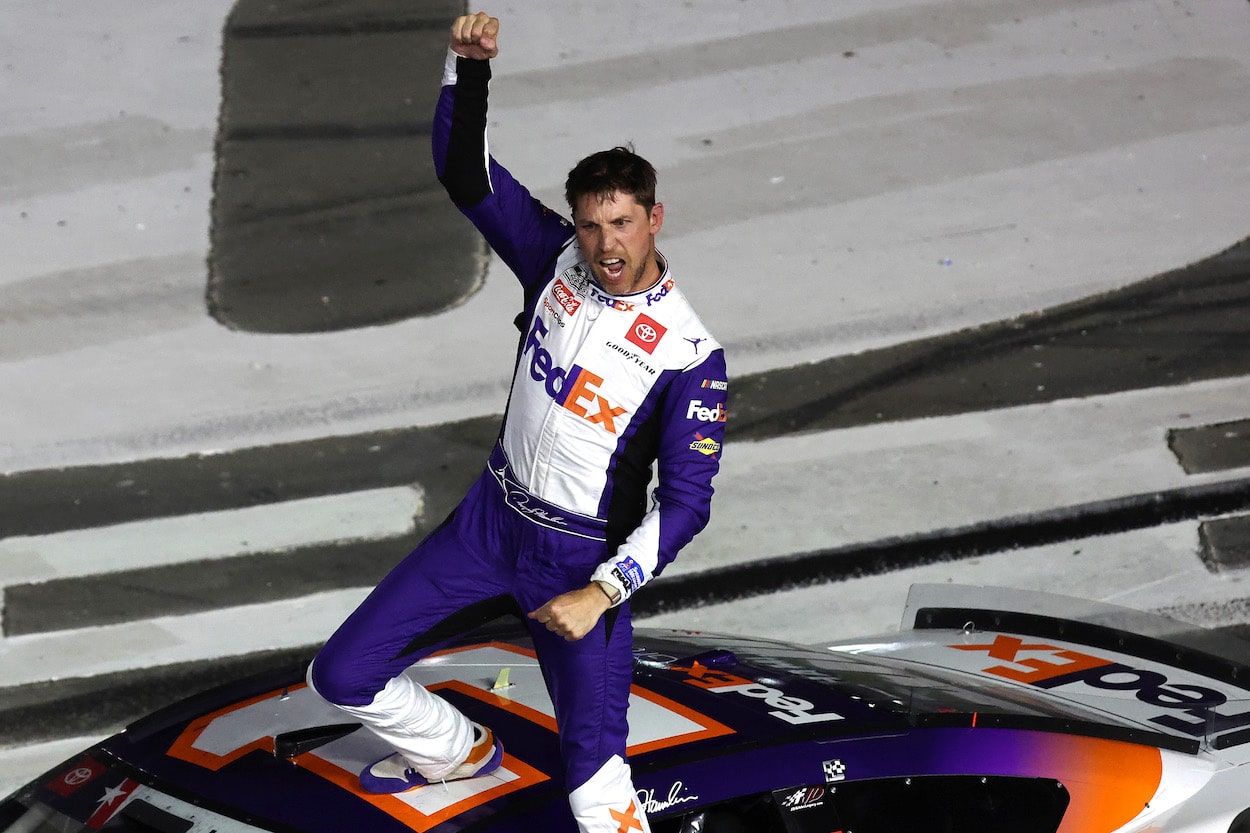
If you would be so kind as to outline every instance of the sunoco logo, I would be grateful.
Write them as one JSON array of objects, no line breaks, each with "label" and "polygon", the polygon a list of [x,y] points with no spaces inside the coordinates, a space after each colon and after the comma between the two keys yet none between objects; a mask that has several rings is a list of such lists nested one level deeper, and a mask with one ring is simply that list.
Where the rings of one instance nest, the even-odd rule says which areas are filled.
[{"label": "sunoco logo", "polygon": [[721,450],[721,444],[715,440],[704,438],[698,438],[688,447],[691,449],[707,456],[713,456]]}]

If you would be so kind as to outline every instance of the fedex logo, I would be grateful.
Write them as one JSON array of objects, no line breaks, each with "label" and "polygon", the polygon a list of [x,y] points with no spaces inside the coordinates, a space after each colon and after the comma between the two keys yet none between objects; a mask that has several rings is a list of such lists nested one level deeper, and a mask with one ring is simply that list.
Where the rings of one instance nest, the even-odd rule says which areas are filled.
[{"label": "fedex logo", "polygon": [[611,434],[616,434],[615,418],[626,413],[624,408],[614,406],[596,390],[605,381],[600,377],[577,365],[567,370],[554,365],[552,356],[542,345],[542,338],[550,332],[536,316],[524,347],[523,355],[531,355],[527,373],[534,381],[543,383],[548,396],[560,406],[591,423],[600,425]]},{"label": "fedex logo", "polygon": [[841,720],[843,716],[833,712],[818,713],[814,704],[806,700],[786,695],[782,690],[727,672],[713,669],[696,662],[690,667],[673,666],[672,670],[686,673],[691,677],[684,682],[717,694],[732,693],[752,699],[761,700],[772,709],[768,714],[793,725],[801,725]]},{"label": "fedex logo", "polygon": [[686,417],[688,420],[693,419],[709,423],[716,422],[723,423],[727,421],[727,413],[723,403],[716,403],[715,408],[704,407],[701,399],[689,401]]},{"label": "fedex logo", "polygon": [[948,647],[967,652],[983,652],[996,663],[980,670],[985,673],[1046,689],[1056,689],[1066,686],[1083,686],[1102,691],[1131,692],[1135,700],[1165,711],[1149,718],[1150,722],[1197,737],[1209,732],[1218,733],[1250,725],[1250,711],[1234,714],[1225,714],[1214,710],[1228,702],[1226,694],[1206,686],[1173,682],[1160,670],[1134,667],[1124,663],[1045,643],[1027,643],[1017,637],[999,634],[988,644],[954,645]]},{"label": "fedex logo", "polygon": [[662,286],[654,293],[648,293],[646,296],[647,305],[650,306],[660,301],[672,290],[675,285],[674,280],[670,278],[664,282]]},{"label": "fedex logo", "polygon": [[634,311],[636,306],[633,302],[629,302],[612,297],[600,292],[592,286],[587,290],[596,300],[608,307],[619,311],[628,312]]}]

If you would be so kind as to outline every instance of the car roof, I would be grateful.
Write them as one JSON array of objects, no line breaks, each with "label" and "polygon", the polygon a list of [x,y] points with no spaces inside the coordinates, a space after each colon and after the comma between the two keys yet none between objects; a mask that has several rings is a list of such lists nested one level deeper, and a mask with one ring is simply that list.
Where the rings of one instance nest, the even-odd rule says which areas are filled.
[{"label": "car roof", "polygon": [[[538,663],[524,626],[508,619],[475,631],[409,669],[413,678],[454,702],[473,719],[493,726],[506,747],[501,779],[477,779],[397,797],[361,797],[355,773],[388,750],[305,686],[302,667],[279,669],[205,693],[138,721],[95,754],[168,790],[237,817],[240,813],[284,828],[315,831],[367,826],[374,831],[423,829],[454,822],[484,823],[476,814],[489,807],[492,818],[551,816],[553,826],[568,814],[554,723]],[[920,729],[964,728],[977,719],[987,725],[1113,736],[1149,741],[1131,722],[1101,721],[1092,712],[1006,683],[883,653],[849,652],[755,638],[690,631],[635,629],[635,677],[630,706],[629,754],[638,784],[667,783],[656,807],[680,800],[673,784],[707,783],[704,776],[715,771],[726,794],[742,794],[816,780],[818,746],[856,738],[892,738]]]}]

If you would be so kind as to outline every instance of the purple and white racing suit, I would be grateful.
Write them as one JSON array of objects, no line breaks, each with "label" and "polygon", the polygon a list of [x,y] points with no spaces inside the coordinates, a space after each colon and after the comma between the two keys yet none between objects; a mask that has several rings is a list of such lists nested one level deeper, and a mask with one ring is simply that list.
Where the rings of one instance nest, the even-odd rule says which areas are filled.
[{"label": "purple and white racing suit", "polygon": [[[436,779],[463,760],[471,744],[472,728],[458,711],[401,675],[405,669],[455,635],[505,609],[535,610],[556,596],[599,579],[619,589],[622,598],[581,641],[568,642],[527,619],[553,703],[572,809],[582,830],[618,831],[624,811],[641,817],[625,757],[632,656],[628,598],[662,570],[707,522],[726,418],[727,379],[723,351],[698,319],[667,268],[647,291],[611,296],[596,283],[576,244],[570,223],[540,203],[489,155],[485,141],[489,63],[449,55],[432,133],[436,169],[451,198],[518,277],[526,297],[515,374],[501,432],[485,471],[450,517],[387,576],[324,646],[310,670],[309,681],[322,696],[353,714],[407,757],[427,777]],[[656,462],[659,480],[648,508],[646,491]]]}]

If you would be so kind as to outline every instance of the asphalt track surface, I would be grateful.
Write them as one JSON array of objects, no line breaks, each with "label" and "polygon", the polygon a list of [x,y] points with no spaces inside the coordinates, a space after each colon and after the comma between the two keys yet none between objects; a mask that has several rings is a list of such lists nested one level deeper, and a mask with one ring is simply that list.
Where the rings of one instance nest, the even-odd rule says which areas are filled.
[{"label": "asphalt track surface", "polygon": [[[1212,258],[1107,295],[964,332],[735,380],[728,438],[755,440],[807,431],[990,409],[1250,374],[1250,246],[1245,241]],[[220,455],[19,473],[0,478],[0,504],[11,508],[0,520],[0,537],[29,535],[419,482],[443,502],[427,510],[426,517],[440,519],[475,477],[497,431],[497,417],[450,424],[250,449]],[[177,614],[374,583],[429,530],[420,527],[404,538],[335,545],[12,586],[4,590],[4,633],[14,635],[124,621],[142,604],[147,615]],[[1237,482],[1097,506],[1082,506],[1041,520],[1031,517],[863,546],[805,553],[658,582],[633,604],[640,616],[944,560],[1250,509],[1250,482]],[[311,647],[199,665],[26,687],[6,695],[6,740],[38,739],[53,722],[60,731],[89,731],[252,669],[309,658]],[[1187,429],[1174,433],[1173,447],[1186,469],[1207,471],[1244,466],[1250,461],[1250,431]],[[1250,547],[1250,528],[1242,517],[1211,522],[1209,557],[1236,567]],[[109,691],[108,706],[101,710],[100,691]]]},{"label": "asphalt track surface", "polygon": [[[449,208],[426,166],[395,164],[428,142],[429,79],[394,94],[392,79],[441,54],[443,22],[460,4],[424,3],[417,12],[380,2],[342,4],[334,9],[294,6],[293,19],[275,20],[267,4],[242,2],[234,6],[222,38],[222,95],[203,314],[232,330],[262,333],[334,332],[453,310],[482,289],[488,252]],[[5,585],[3,592],[3,636],[32,637],[55,630],[102,627],[142,616],[176,616],[372,584],[451,508],[479,470],[500,419],[489,413],[464,419],[238,447],[225,451],[18,470],[0,476],[0,539],[49,534],[420,483],[426,504],[412,529],[395,537],[321,544],[215,559]],[[1250,376],[1250,241],[1244,240],[1185,267],[1138,278],[1127,286],[1034,311],[943,333],[737,375],[733,379],[728,439],[742,443],[1172,387]],[[689,611],[742,598],[1033,546],[1189,521],[1200,523],[1206,568],[1233,573],[1250,563],[1250,481],[1235,475],[1225,478],[914,533],[780,555],[662,578],[633,604],[640,616]],[[0,688],[0,746],[108,730],[157,706],[251,671],[307,659],[315,646],[301,645],[253,654]],[[1250,418],[1214,424],[1169,426],[1167,445],[1185,473],[1214,474],[1250,467]],[[376,278],[365,287],[351,281],[362,262]],[[353,37],[369,38],[369,53],[350,47]],[[21,306],[6,325],[22,334]],[[359,86],[333,82],[361,73]],[[781,210],[764,199],[761,213]]]}]

